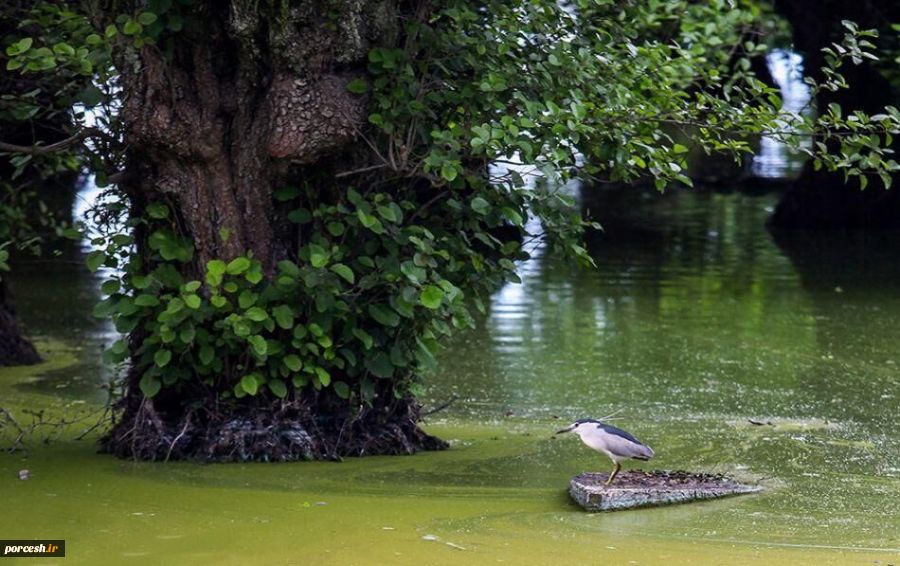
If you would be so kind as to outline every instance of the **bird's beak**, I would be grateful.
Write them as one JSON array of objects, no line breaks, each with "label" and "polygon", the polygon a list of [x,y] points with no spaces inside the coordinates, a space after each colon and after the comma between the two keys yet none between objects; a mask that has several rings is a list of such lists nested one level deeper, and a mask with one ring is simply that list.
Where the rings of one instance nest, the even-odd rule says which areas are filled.
[{"label": "bird's beak", "polygon": [[561,434],[565,433],[570,432],[572,431],[574,427],[570,426],[570,427],[557,431],[556,434]]}]

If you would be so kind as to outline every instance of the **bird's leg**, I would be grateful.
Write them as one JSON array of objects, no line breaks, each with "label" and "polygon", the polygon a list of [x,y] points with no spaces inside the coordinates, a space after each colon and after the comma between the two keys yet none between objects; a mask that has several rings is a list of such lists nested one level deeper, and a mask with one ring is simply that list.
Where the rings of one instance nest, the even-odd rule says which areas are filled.
[{"label": "bird's leg", "polygon": [[621,466],[619,462],[614,462],[614,466],[613,470],[608,479],[605,483],[606,485],[610,485],[620,470]]}]

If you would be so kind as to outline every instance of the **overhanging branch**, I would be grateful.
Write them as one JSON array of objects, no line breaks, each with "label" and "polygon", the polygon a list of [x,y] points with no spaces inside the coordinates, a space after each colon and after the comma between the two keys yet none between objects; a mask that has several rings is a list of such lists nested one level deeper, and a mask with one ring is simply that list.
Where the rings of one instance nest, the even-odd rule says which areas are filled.
[{"label": "overhanging branch", "polygon": [[70,137],[46,146],[40,145],[22,145],[12,144],[0,141],[0,151],[12,153],[20,153],[34,155],[45,155],[63,151],[81,143],[86,139],[91,137],[104,135],[102,131],[96,128],[87,128]]}]

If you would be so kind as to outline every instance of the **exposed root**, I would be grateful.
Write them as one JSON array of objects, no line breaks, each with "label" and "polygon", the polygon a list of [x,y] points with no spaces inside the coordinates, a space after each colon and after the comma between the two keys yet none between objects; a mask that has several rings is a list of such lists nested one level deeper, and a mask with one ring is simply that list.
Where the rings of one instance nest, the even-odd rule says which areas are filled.
[{"label": "exposed root", "polygon": [[439,450],[448,447],[445,442],[427,434],[418,427],[418,406],[410,399],[397,401],[389,407],[367,408],[341,418],[334,415],[315,414],[308,405],[298,400],[280,403],[274,406],[233,407],[225,414],[213,413],[207,410],[188,410],[175,418],[167,417],[156,408],[152,400],[143,399],[134,411],[126,411],[101,442],[104,451],[122,457],[140,460],[188,459],[219,462],[236,461],[280,461],[334,459],[349,456],[397,454],[411,454],[425,450]]}]

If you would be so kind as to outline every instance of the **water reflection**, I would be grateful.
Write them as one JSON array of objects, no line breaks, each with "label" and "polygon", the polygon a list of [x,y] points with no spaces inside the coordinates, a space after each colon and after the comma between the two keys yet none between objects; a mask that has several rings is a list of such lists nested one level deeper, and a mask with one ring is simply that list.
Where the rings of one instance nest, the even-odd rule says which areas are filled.
[{"label": "water reflection", "polygon": [[[777,49],[767,55],[767,63],[771,76],[780,89],[783,112],[788,115],[796,115],[809,111],[810,95],[809,86],[803,82],[803,59],[799,54],[789,50]],[[770,136],[762,136],[758,150],[752,161],[752,172],[757,177],[771,179],[793,178],[801,172],[803,166],[804,158],[800,152],[791,149],[777,138]],[[811,142],[807,140],[802,144],[806,147],[810,146]]]},{"label": "water reflection", "polygon": [[[74,352],[79,360],[77,365],[64,370],[47,372],[37,381],[21,384],[20,387],[52,391],[64,396],[97,400],[105,399],[106,393],[97,386],[109,383],[116,371],[100,360],[100,354],[120,337],[110,320],[93,317],[91,313],[93,307],[101,298],[99,287],[103,279],[103,271],[93,274],[85,268],[84,257],[92,248],[87,237],[75,246],[62,243],[53,257],[34,261],[24,261],[17,264],[10,280],[13,288],[20,317],[30,332],[31,337],[39,341],[62,340],[68,349]],[[91,176],[82,180],[72,205],[73,221],[85,223],[91,232],[93,224],[90,212],[102,193]]]},{"label": "water reflection", "polygon": [[[590,242],[598,270],[580,270],[546,253],[523,267],[521,286],[506,286],[492,298],[490,313],[478,329],[456,339],[442,356],[428,395],[441,401],[452,393],[461,398],[447,413],[468,422],[541,423],[550,432],[556,416],[564,420],[601,415],[622,409],[623,424],[658,451],[656,465],[749,474],[776,480],[776,493],[700,520],[697,512],[684,511],[697,525],[696,536],[721,536],[788,544],[809,539],[844,545],[891,546],[898,518],[885,494],[896,490],[900,476],[900,427],[895,416],[900,387],[897,318],[900,314],[900,254],[895,250],[861,255],[827,244],[818,252],[802,241],[786,253],[767,232],[764,224],[778,196],[676,192],[661,196],[634,189],[622,192],[593,191],[584,199],[607,230]],[[578,457],[569,447],[547,448],[548,453],[527,465],[532,473],[550,461]],[[662,527],[681,537],[692,530],[685,524]],[[502,464],[511,476],[525,463]],[[586,518],[577,528],[601,529]]]},{"label": "water reflection", "polygon": [[[480,330],[460,340],[441,375],[476,375],[472,381],[454,379],[455,392],[500,412],[510,406],[523,413],[602,412],[625,403],[631,406],[665,405],[670,410],[718,407],[725,411],[740,411],[749,403],[761,411],[772,411],[769,396],[749,400],[737,395],[722,395],[760,382],[760,368],[772,365],[770,357],[788,347],[806,351],[815,345],[815,329],[808,323],[808,304],[792,266],[764,232],[764,220],[774,197],[752,198],[739,195],[675,194],[659,199],[630,190],[626,208],[616,208],[617,218],[599,216],[607,231],[590,244],[600,270],[579,270],[556,258],[539,255],[521,269],[522,285],[509,284],[492,297],[490,314]],[[763,374],[763,381],[790,381],[790,366]],[[595,198],[591,207],[604,211],[609,203]],[[499,379],[505,386],[494,387],[493,379]]]}]

